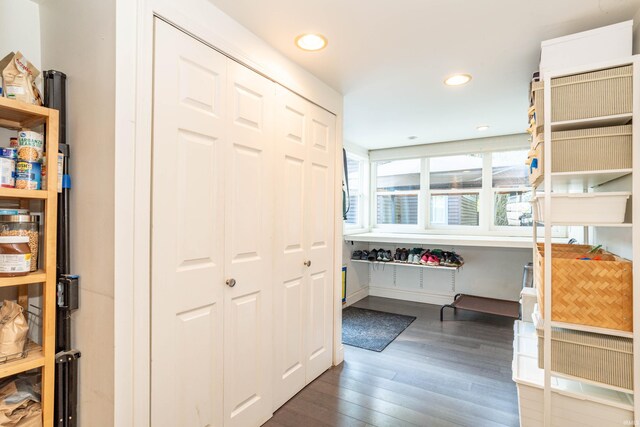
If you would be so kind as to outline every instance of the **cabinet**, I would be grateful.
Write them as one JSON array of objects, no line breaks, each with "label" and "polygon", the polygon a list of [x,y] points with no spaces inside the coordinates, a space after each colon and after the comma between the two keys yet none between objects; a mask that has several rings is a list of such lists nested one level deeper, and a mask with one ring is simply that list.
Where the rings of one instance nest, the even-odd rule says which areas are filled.
[{"label": "cabinet", "polygon": [[[544,247],[537,248],[536,240],[537,227],[534,227],[534,260],[540,250],[545,249],[539,259],[545,262],[536,267],[537,286],[544,296],[538,300],[544,314],[544,346],[543,359],[544,371],[539,372],[544,385],[542,404],[545,425],[551,425],[562,409],[557,406],[558,378],[570,379],[580,385],[587,384],[604,395],[607,390],[620,390],[610,385],[552,370],[552,353],[561,352],[561,347],[552,344],[552,328],[626,337],[633,340],[633,395],[637,396],[640,384],[639,363],[640,343],[627,326],[601,324],[609,311],[619,314],[623,308],[616,305],[611,298],[600,296],[594,288],[587,296],[598,295],[600,306],[591,323],[578,316],[572,316],[570,321],[559,321],[554,308],[564,304],[560,294],[563,289],[558,282],[564,276],[578,276],[570,271],[559,271],[555,264],[552,271],[552,257],[563,257],[555,249],[552,254],[551,231],[553,226],[583,226],[585,243],[608,245],[622,242],[636,263],[633,267],[633,330],[640,328],[638,277],[637,256],[640,249],[635,221],[640,207],[636,196],[632,200],[634,214],[623,222],[624,214],[615,220],[609,213],[615,208],[609,200],[620,193],[606,192],[621,186],[635,194],[640,183],[638,175],[634,172],[639,166],[638,134],[639,130],[635,119],[638,95],[638,74],[639,56],[634,56],[615,61],[578,67],[571,70],[545,70],[544,86],[550,93],[545,94],[543,107],[544,137],[543,156],[544,165],[543,172],[533,188],[534,199],[539,188],[544,188],[544,194],[538,197],[544,203],[539,212],[534,211],[534,220],[544,226]],[[612,129],[603,126],[621,126],[630,123],[625,129],[631,130],[631,150],[632,168],[617,168],[613,170],[586,162],[582,164],[578,162],[570,172],[554,170],[554,157],[562,154],[553,147],[561,138],[560,130],[579,132],[593,138],[604,132],[613,135]],[[580,300],[578,286],[568,286],[568,298],[574,299],[569,309],[580,310],[582,316],[594,305],[593,299],[588,300],[588,307]],[[585,78],[598,74],[614,73],[624,70],[624,75],[615,79],[609,84],[612,88],[602,94],[597,90],[602,81]],[[592,280],[581,279],[580,285],[592,286],[603,285],[610,291],[614,282],[595,272],[598,264],[593,264]],[[556,92],[568,88],[560,83],[570,82],[575,85],[574,81],[587,85],[578,92],[580,96]],[[575,202],[587,198],[592,199],[593,207],[588,209],[590,216],[586,217]],[[640,402],[629,394],[629,402],[624,409],[639,413]],[[581,112],[580,117],[558,119],[555,114],[558,110],[571,114]],[[625,148],[603,139],[604,148],[610,151]],[[617,235],[603,230],[631,230],[612,239],[606,237]],[[589,399],[594,392],[583,391],[582,398]],[[625,107],[625,114],[618,114],[617,108]],[[582,113],[586,107],[593,107],[593,112]],[[619,156],[628,160],[629,153],[625,152]],[[597,236],[597,241],[589,242],[589,236]],[[525,425],[543,425],[540,421]],[[623,92],[619,97],[613,89]],[[631,301],[631,296],[627,294],[626,299]],[[585,262],[599,262],[581,259]]]},{"label": "cabinet", "polygon": [[[30,349],[26,357],[0,364],[0,379],[34,369],[41,369],[42,379],[42,396],[41,401],[44,426],[53,425],[54,401],[55,337],[56,289],[56,242],[57,210],[57,174],[49,173],[48,190],[22,190],[11,188],[0,188],[0,200],[11,200],[27,208],[30,203],[37,203],[44,208],[44,223],[40,230],[44,234],[40,264],[44,268],[24,276],[7,278],[0,278],[0,287],[17,287],[18,302],[26,310],[28,306],[28,286],[41,284],[42,342],[38,344],[32,343],[28,344]],[[49,153],[58,153],[58,111],[15,101],[0,97],[0,126],[12,129],[27,129],[46,124],[46,148]],[[57,171],[57,156],[47,156],[47,167],[49,171]]]},{"label": "cabinet", "polygon": [[[151,424],[155,426],[197,425],[242,426],[262,425],[273,412],[274,358],[279,340],[288,339],[287,346],[304,338],[304,365],[313,379],[331,365],[333,276],[332,272],[334,223],[333,209],[335,117],[164,22],[157,21],[155,40],[151,231]],[[276,271],[298,267],[298,281],[306,290],[298,296],[298,318],[281,317],[279,285],[284,278],[276,278]],[[301,120],[294,123],[287,114],[302,113]]]}]

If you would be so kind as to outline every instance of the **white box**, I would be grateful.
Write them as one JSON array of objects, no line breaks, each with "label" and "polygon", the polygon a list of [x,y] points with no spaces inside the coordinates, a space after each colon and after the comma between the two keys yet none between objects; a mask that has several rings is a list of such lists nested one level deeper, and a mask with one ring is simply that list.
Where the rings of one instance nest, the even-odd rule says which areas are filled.
[{"label": "white box", "polygon": [[537,300],[537,294],[535,288],[524,287],[520,294],[521,298],[520,300],[521,306],[522,322],[533,322],[532,317]]},{"label": "white box", "polygon": [[[626,209],[627,200],[631,194],[630,192],[604,192],[600,193],[573,193],[551,194],[551,222],[580,225],[616,224],[624,222]],[[539,193],[537,197],[532,200],[533,209],[537,209],[537,217],[540,221],[544,222],[545,197],[543,193]]]},{"label": "white box", "polygon": [[[633,401],[631,396],[621,392],[599,387],[568,379],[552,377],[551,382],[553,389],[551,396],[552,418],[551,426],[556,427],[604,427],[624,425],[633,419]],[[512,365],[513,379],[517,387],[521,427],[544,427],[544,371],[538,367],[537,357],[530,349],[524,353],[519,350],[530,347],[523,342],[532,338],[529,334],[533,333],[529,327],[525,328],[522,322],[516,320],[514,342],[514,357]]]},{"label": "white box", "polygon": [[632,55],[633,29],[633,21],[629,20],[616,24],[549,40],[543,41],[541,46],[540,74],[543,78],[545,69],[565,69],[593,63],[602,62],[624,58]]}]

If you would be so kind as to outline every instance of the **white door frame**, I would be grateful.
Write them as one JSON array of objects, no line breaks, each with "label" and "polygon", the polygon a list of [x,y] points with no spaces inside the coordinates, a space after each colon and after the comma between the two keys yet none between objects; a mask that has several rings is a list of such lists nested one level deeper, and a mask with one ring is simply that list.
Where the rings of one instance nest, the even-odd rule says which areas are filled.
[{"label": "white door frame", "polygon": [[300,67],[294,64],[222,12],[206,0],[182,0],[178,2],[167,0],[116,0],[116,62],[115,219],[114,254],[115,258],[114,279],[115,304],[114,419],[117,426],[150,426],[150,230],[152,111],[153,45],[153,19],[157,16],[193,35],[200,40],[335,114],[336,121],[334,263],[334,342],[333,365],[343,362],[344,348],[341,341],[341,309],[342,223],[341,219],[342,143],[343,108],[341,95]]}]

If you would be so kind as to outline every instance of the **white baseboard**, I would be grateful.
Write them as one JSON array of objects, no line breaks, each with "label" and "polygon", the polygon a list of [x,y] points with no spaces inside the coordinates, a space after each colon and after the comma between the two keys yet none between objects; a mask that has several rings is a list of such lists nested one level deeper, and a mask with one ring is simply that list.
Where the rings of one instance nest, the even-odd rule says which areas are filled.
[{"label": "white baseboard", "polygon": [[343,308],[351,305],[368,296],[369,294],[369,287],[365,287],[361,289],[346,297],[346,302],[347,303],[343,304]]},{"label": "white baseboard", "polygon": [[368,290],[369,296],[375,296],[424,303],[438,305],[450,304],[453,300],[454,295],[433,294],[425,292],[420,292],[408,290],[386,288],[369,286]]}]

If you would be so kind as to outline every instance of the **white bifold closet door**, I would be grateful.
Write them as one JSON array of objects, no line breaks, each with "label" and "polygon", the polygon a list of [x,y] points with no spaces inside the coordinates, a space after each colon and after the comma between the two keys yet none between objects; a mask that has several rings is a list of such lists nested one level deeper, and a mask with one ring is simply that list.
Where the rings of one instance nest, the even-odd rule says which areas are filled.
[{"label": "white bifold closet door", "polygon": [[272,413],[272,250],[273,198],[272,175],[274,88],[273,83],[233,62],[216,51],[166,23],[155,20],[153,154],[152,160],[151,373],[151,423],[154,427],[171,426],[254,426],[266,421]]},{"label": "white bifold closet door", "polygon": [[277,93],[276,134],[277,157],[276,162],[276,229],[280,231],[275,235],[274,336],[274,408],[279,407],[319,375],[332,365],[333,291],[333,233],[334,213],[333,167],[335,144],[335,116],[279,86]]}]

